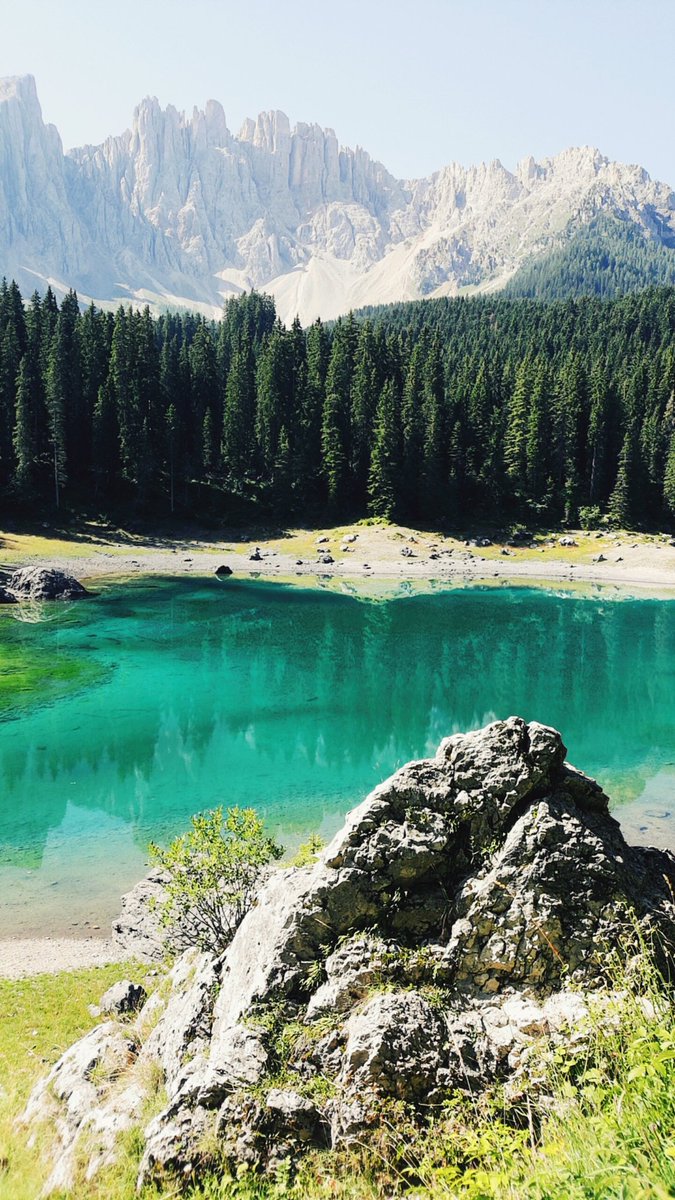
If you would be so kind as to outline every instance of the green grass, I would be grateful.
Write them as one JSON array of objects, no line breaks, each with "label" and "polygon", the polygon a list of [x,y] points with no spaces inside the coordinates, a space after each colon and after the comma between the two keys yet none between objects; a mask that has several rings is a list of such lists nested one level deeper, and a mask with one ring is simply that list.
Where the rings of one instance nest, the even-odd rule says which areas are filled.
[{"label": "green grass", "polygon": [[[295,1178],[283,1167],[275,1180],[264,1181],[243,1170],[233,1179],[223,1168],[199,1183],[187,1183],[143,1192],[142,1200],[182,1196],[190,1200],[383,1200],[397,1195],[422,1200],[662,1200],[675,1197],[675,1015],[672,1003],[645,956],[617,976],[621,994],[610,1005],[601,997],[592,1005],[587,1037],[560,1050],[544,1043],[537,1049],[531,1068],[537,1083],[526,1092],[508,1097],[496,1086],[491,1095],[474,1100],[458,1096],[446,1102],[423,1131],[416,1127],[403,1104],[383,1101],[360,1146],[340,1153],[316,1152],[307,1156]],[[35,1200],[45,1175],[38,1156],[11,1127],[32,1086],[71,1042],[94,1024],[86,1009],[121,972],[116,966],[0,984],[0,1086],[3,1092],[0,1107],[0,1200]],[[141,1139],[133,1134],[124,1144],[119,1166],[87,1185],[80,1181],[67,1200],[133,1200]],[[143,970],[124,970],[134,978],[142,977]]]},{"label": "green grass", "polygon": [[134,964],[113,964],[107,966],[33,977],[23,980],[0,980],[0,1200],[36,1200],[45,1174],[39,1153],[27,1147],[25,1138],[13,1125],[22,1110],[33,1086],[51,1067],[71,1044],[96,1024],[86,1006],[96,1003],[107,988],[122,977],[143,982],[148,969]]}]

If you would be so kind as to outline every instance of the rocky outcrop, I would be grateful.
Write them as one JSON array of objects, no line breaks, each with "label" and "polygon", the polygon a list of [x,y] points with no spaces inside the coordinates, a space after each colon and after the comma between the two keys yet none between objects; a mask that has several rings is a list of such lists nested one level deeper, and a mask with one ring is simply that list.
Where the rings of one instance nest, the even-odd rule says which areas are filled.
[{"label": "rocky outcrop", "polygon": [[165,876],[161,868],[154,868],[122,898],[120,915],[112,922],[112,939],[115,946],[123,955],[145,961],[161,961],[165,955],[165,936],[160,919],[160,907],[166,896],[164,885]]},{"label": "rocky outcrop", "polygon": [[454,162],[425,179],[399,181],[363,150],[340,147],[334,131],[301,122],[292,129],[287,117],[277,110],[246,121],[237,136],[228,129],[222,106],[214,100],[186,115],[147,97],[134,112],[130,129],[99,144],[64,152],[57,130],[43,121],[33,78],[0,79],[0,255],[4,272],[30,294],[39,281],[62,290],[73,285],[82,297],[112,304],[129,300],[162,308],[179,304],[219,315],[223,299],[253,286],[273,295],[283,320],[331,318],[363,305],[450,294],[467,287],[490,290],[505,284],[522,263],[570,238],[599,214],[614,216],[637,234],[669,247],[675,238],[675,198],[669,186],[653,182],[642,168],[612,162],[590,147],[571,149],[538,163],[526,158],[512,173],[498,161],[466,168]]},{"label": "rocky outcrop", "polygon": [[[132,1022],[103,1026],[67,1053],[49,1078],[69,1080],[69,1086],[49,1087],[51,1110],[43,1108],[44,1083],[29,1101],[26,1120],[53,1119],[67,1133],[66,1162],[79,1142],[91,1170],[109,1154],[110,1105],[115,1101],[115,1122],[134,1121],[137,1089],[152,1063],[166,1090],[167,1105],[144,1129],[143,1180],[199,1168],[203,1149],[214,1137],[229,1158],[270,1169],[310,1145],[339,1145],[361,1136],[378,1105],[401,1100],[422,1121],[453,1089],[474,1090],[523,1071],[529,1049],[538,1038],[566,1039],[587,1013],[585,994],[603,980],[607,951],[639,933],[652,937],[662,960],[670,959],[675,945],[675,859],[670,853],[628,846],[598,784],[566,764],[562,739],[555,730],[515,718],[444,740],[434,758],[409,764],[371,793],[312,867],[274,871],[221,959],[189,951]],[[111,1037],[126,1054],[124,1076],[113,1091],[87,1092],[87,1106],[72,1101],[87,1085],[89,1064]]]},{"label": "rocky outcrop", "polygon": [[[2,591],[11,597],[10,602],[56,600],[74,600],[88,597],[90,593],[73,577],[53,568],[36,567],[22,568],[10,573],[5,580]],[[0,595],[0,602],[8,602],[3,600]]]}]

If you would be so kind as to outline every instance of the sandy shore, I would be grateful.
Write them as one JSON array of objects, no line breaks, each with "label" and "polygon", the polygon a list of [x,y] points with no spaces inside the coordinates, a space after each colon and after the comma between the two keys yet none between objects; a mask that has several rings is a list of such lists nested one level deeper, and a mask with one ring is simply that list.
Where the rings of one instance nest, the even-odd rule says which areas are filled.
[{"label": "sandy shore", "polygon": [[35,975],[106,965],[115,962],[124,962],[126,956],[108,939],[95,938],[85,939],[46,937],[42,938],[9,938],[0,940],[0,978],[17,979]]},{"label": "sandy shore", "polygon": [[211,575],[220,565],[228,565],[238,577],[360,581],[369,579],[423,583],[503,582],[549,582],[557,584],[606,584],[666,595],[675,587],[675,540],[667,535],[637,535],[629,533],[586,534],[578,530],[512,545],[490,541],[489,545],[409,529],[399,526],[357,525],[321,530],[291,530],[282,536],[214,539],[202,536],[153,539],[95,528],[71,537],[0,534],[0,565],[7,567],[50,563],[87,581],[150,575]]}]

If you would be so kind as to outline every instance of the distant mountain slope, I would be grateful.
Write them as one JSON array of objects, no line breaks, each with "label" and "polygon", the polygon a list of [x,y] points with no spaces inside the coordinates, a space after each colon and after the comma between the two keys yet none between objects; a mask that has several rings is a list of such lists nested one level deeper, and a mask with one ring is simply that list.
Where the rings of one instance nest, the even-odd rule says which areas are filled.
[{"label": "distant mountain slope", "polygon": [[[34,80],[28,76],[0,80],[0,273],[16,278],[26,292],[49,281],[58,291],[73,285],[81,295],[109,305],[126,299],[160,308],[182,306],[217,312],[227,296],[256,286],[274,295],[281,317],[330,318],[358,306],[511,286],[538,295],[556,294],[576,272],[595,289],[602,256],[582,270],[576,258],[588,259],[587,228],[604,239],[608,228],[620,278],[641,282],[665,281],[675,240],[675,196],[669,186],[652,181],[642,168],[613,163],[591,148],[572,149],[538,163],[529,157],[511,173],[497,161],[468,169],[453,163],[425,179],[400,182],[363,150],[341,149],[333,131],[301,123],[292,130],[284,113],[273,112],[245,122],[237,137],[229,131],[222,108],[215,100],[188,116],[148,98],[136,108],[131,129],[102,143],[64,153],[57,130],[43,121]],[[659,256],[635,254],[641,238]],[[607,229],[597,223],[600,217],[613,222]]]},{"label": "distant mountain slope", "polygon": [[601,216],[567,236],[557,248],[545,251],[520,267],[504,289],[507,296],[554,300],[570,296],[595,295],[608,299],[648,286],[675,286],[675,251],[668,243],[635,223]]}]

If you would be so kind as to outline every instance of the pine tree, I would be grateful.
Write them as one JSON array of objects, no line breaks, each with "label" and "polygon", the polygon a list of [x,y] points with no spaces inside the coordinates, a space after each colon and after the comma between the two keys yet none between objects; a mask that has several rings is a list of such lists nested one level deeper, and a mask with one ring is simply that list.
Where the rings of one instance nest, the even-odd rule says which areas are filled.
[{"label": "pine tree", "polygon": [[429,348],[423,368],[423,396],[422,409],[423,431],[423,448],[420,481],[420,510],[425,517],[435,524],[448,517],[448,475],[447,452],[448,445],[441,349],[439,339],[434,339]]},{"label": "pine tree", "polygon": [[199,474],[203,466],[208,473],[217,466],[222,438],[222,407],[221,392],[217,372],[216,349],[209,327],[202,321],[198,327],[189,350],[191,412],[191,422],[198,433],[199,449],[196,465]]},{"label": "pine tree", "polygon": [[369,473],[371,462],[371,448],[373,444],[373,427],[378,394],[378,366],[376,362],[376,350],[372,327],[367,320],[361,328],[356,345],[351,393],[351,472],[354,482],[354,497],[361,504],[370,493]]},{"label": "pine tree", "polygon": [[632,512],[631,497],[631,474],[634,458],[634,432],[630,428],[625,435],[619,460],[616,482],[609,500],[608,514],[613,525],[620,528],[624,528],[630,525]]},{"label": "pine tree", "polygon": [[46,380],[46,397],[53,472],[54,494],[56,509],[60,507],[62,490],[67,480],[66,404],[67,403],[66,382],[64,375],[64,358],[59,342],[59,322],[49,357]]},{"label": "pine tree", "polygon": [[38,362],[27,352],[21,360],[17,379],[16,400],[16,411],[13,438],[15,462],[14,481],[19,492],[27,492],[30,487],[37,458],[37,449],[35,437],[36,419],[36,411],[40,390]]},{"label": "pine tree", "polygon": [[395,515],[397,504],[401,454],[398,403],[394,381],[389,379],[385,383],[380,395],[376,411],[373,444],[368,484],[369,510],[372,515],[392,520]]},{"label": "pine tree", "polygon": [[664,500],[666,508],[671,518],[675,518],[675,432],[672,432],[665,466],[663,492]]},{"label": "pine tree", "polygon": [[120,436],[117,404],[112,377],[109,374],[99,388],[93,414],[92,464],[97,485],[97,493],[103,491],[107,494],[111,493],[121,471],[120,456]]},{"label": "pine tree", "polygon": [[[119,456],[122,475],[129,481],[133,481],[136,473],[139,437],[138,414],[133,404],[132,381],[133,364],[130,319],[130,312],[120,306],[115,315],[107,380],[103,395],[99,390],[99,397],[105,408],[109,399],[115,409],[115,424],[118,432]],[[100,440],[103,409],[97,417],[99,460],[102,448]]]},{"label": "pine tree", "polygon": [[227,380],[223,424],[223,457],[229,486],[237,491],[242,489],[251,471],[254,443],[255,404],[252,375],[253,369],[251,355],[247,346],[235,348]]},{"label": "pine tree", "polygon": [[12,322],[7,322],[4,332],[0,332],[0,483],[6,485],[10,483],[14,473],[14,450],[12,436],[15,420],[17,378],[21,359],[19,342],[15,326]]},{"label": "pine tree", "polygon": [[345,506],[350,493],[351,429],[351,393],[356,335],[354,320],[352,314],[346,321],[338,320],[334,329],[325,385],[325,398],[322,421],[322,464],[330,504],[333,509]]},{"label": "pine tree", "polygon": [[288,438],[288,426],[292,418],[290,402],[292,393],[292,367],[289,342],[286,333],[281,324],[277,323],[260,355],[256,377],[256,408],[255,429],[261,472],[268,476],[272,473],[278,454],[281,427],[286,427]]},{"label": "pine tree", "polygon": [[595,505],[603,493],[608,442],[609,425],[609,395],[604,361],[596,357],[591,370],[590,383],[590,409],[588,435],[589,456],[589,473],[587,495],[589,505]]},{"label": "pine tree", "polygon": [[532,387],[532,363],[528,356],[520,362],[516,372],[514,391],[508,403],[504,439],[504,461],[507,476],[512,483],[517,494],[522,494],[527,490],[529,417]]},{"label": "pine tree", "polygon": [[429,352],[428,339],[423,335],[414,345],[408,364],[403,389],[401,411],[402,433],[402,463],[400,489],[402,502],[407,514],[414,518],[419,515],[420,476],[422,471],[424,448],[424,417],[423,408],[424,386],[424,364]]},{"label": "pine tree", "polygon": [[527,436],[525,449],[526,469],[526,488],[528,497],[531,503],[538,506],[546,503],[546,492],[548,481],[548,448],[549,436],[548,417],[551,402],[548,371],[545,359],[541,356],[535,366],[527,424]]},{"label": "pine tree", "polygon": [[308,330],[306,336],[306,373],[303,393],[299,400],[295,447],[295,475],[300,495],[306,501],[315,499],[318,494],[322,467],[321,454],[322,422],[325,382],[329,353],[328,335],[321,321],[317,320]]}]

